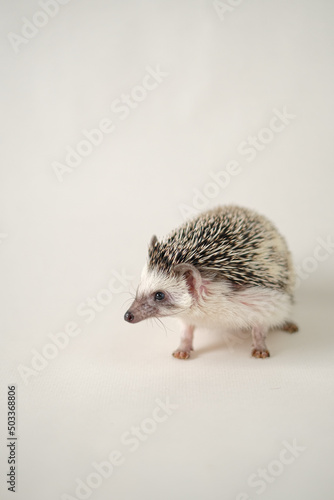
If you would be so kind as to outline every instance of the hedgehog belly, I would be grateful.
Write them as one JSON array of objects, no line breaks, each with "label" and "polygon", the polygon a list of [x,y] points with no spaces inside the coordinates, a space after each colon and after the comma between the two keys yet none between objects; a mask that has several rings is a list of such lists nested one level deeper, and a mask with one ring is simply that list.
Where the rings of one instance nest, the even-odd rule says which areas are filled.
[{"label": "hedgehog belly", "polygon": [[251,329],[255,325],[260,325],[266,329],[272,329],[283,325],[290,313],[291,307],[291,298],[287,293],[269,288],[261,287],[245,287],[241,290],[236,292],[231,292],[231,288],[224,282],[220,282],[215,281],[206,283],[206,291],[201,301],[184,313],[179,314],[179,318],[186,323],[201,327],[208,327],[235,330],[246,330]]}]

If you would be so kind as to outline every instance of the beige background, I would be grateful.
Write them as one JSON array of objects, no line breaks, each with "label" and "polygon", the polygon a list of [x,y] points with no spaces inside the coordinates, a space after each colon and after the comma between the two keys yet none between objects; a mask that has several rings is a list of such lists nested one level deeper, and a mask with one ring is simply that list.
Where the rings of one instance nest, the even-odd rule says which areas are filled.
[{"label": "beige background", "polygon": [[[24,0],[1,3],[2,160],[0,169],[1,209],[0,213],[1,377],[1,499],[14,498],[6,489],[6,385],[16,383],[18,398],[18,500],[81,498],[75,492],[77,478],[84,480],[95,471],[92,463],[105,461],[113,450],[119,450],[124,460],[86,498],[228,500],[332,499],[333,425],[333,280],[334,276],[333,183],[333,3],[328,0],[227,1],[220,8],[209,0],[157,1],[73,0],[59,4]],[[171,352],[178,344],[178,325],[166,320],[166,330],[152,321],[132,326],[122,321],[128,298],[137,285],[152,233],[162,236],[183,221],[185,213],[222,203],[237,203],[257,209],[272,219],[288,240],[300,275],[295,314],[301,333],[291,336],[275,331],[267,341],[273,357],[263,361],[250,358],[250,341],[223,344],[220,332],[198,332],[195,341],[196,353],[188,363],[172,359]],[[291,463],[276,464],[286,444],[295,442],[302,449]],[[135,426],[144,426],[144,435],[136,450],[124,442]],[[262,487],[253,485],[259,467],[273,471]],[[173,406],[170,415],[156,408],[168,398]],[[100,126],[103,132],[89,136],[97,144],[87,145],[87,133]],[[290,117],[278,121],[273,118],[281,113]],[[66,165],[65,157],[70,150],[72,163]],[[45,361],[38,357],[43,352],[50,358]]]}]

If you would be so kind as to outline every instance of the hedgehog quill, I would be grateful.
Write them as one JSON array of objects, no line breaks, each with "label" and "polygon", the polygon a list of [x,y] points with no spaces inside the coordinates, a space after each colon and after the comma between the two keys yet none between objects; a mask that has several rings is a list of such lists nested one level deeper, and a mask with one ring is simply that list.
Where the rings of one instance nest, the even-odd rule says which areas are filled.
[{"label": "hedgehog quill", "polygon": [[123,317],[128,323],[137,323],[145,319],[172,316],[179,318],[183,324],[183,331],[179,347],[173,352],[173,356],[179,359],[188,359],[193,348],[194,330],[198,327],[210,327],[240,331],[251,331],[252,347],[251,354],[256,358],[266,358],[270,355],[266,343],[267,333],[273,329],[279,329],[293,333],[299,329],[290,319],[295,277],[292,259],[285,240],[272,223],[265,217],[252,210],[236,206],[221,206],[203,213],[182,225],[160,241],[154,235],[149,246],[148,261],[143,270],[134,302]]}]

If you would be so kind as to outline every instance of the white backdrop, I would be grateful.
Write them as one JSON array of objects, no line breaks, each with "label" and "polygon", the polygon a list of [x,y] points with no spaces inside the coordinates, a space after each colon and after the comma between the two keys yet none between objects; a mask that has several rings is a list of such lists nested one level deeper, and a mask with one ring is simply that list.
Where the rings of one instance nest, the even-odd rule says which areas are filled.
[{"label": "white backdrop", "polygon": [[[6,388],[15,383],[17,396],[16,500],[90,499],[211,499],[252,500],[260,496],[265,500],[330,498],[334,495],[330,466],[333,459],[333,280],[334,276],[333,183],[333,3],[329,0],[176,1],[1,0],[2,139],[0,236],[1,350],[1,499],[14,498],[6,483],[8,470]],[[128,299],[137,284],[152,233],[162,236],[182,222],[186,215],[226,202],[250,206],[271,218],[287,238],[297,266],[299,278],[295,315],[301,331],[293,337],[276,331],[267,341],[273,357],[265,361],[250,358],[249,340],[241,344],[223,344],[219,333],[199,332],[195,340],[196,352],[190,362],[177,361],[169,354],[178,345],[178,326],[166,320],[166,332],[153,322],[131,326],[122,321]]]}]

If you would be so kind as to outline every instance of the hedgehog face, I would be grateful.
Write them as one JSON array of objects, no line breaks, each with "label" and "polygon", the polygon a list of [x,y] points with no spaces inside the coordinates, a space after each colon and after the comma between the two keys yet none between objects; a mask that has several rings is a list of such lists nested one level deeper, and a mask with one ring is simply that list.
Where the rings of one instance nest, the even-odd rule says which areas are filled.
[{"label": "hedgehog face", "polygon": [[189,278],[186,277],[190,272],[188,265],[186,270],[183,265],[175,267],[169,274],[157,270],[144,268],[139,286],[137,290],[136,297],[129,309],[124,316],[125,320],[132,323],[136,323],[152,317],[156,318],[170,316],[180,316],[188,311],[195,304],[195,297],[189,284]]}]

